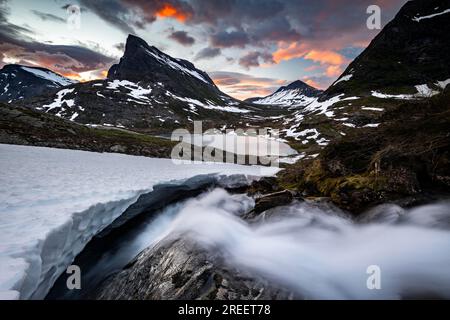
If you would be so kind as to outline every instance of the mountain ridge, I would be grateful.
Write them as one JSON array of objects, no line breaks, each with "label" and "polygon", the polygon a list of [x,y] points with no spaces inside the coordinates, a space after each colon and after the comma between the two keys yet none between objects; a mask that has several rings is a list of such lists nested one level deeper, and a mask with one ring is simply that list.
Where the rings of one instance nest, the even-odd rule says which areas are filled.
[{"label": "mountain ridge", "polygon": [[249,98],[244,101],[255,104],[284,106],[290,107],[295,106],[305,106],[309,104],[318,96],[323,92],[307,84],[300,80],[297,80],[287,85],[281,87],[273,93],[265,97]]},{"label": "mountain ridge", "polygon": [[76,81],[67,78],[51,70],[45,68],[16,64],[10,64],[4,66],[0,71],[0,101],[10,103],[16,100],[23,100],[54,91],[65,86],[76,83]]}]

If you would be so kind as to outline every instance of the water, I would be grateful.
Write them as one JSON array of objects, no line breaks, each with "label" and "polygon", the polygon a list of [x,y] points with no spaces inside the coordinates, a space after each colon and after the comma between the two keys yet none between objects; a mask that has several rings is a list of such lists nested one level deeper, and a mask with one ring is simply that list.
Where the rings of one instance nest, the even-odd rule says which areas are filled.
[{"label": "water", "polygon": [[[270,210],[261,216],[259,221],[248,223],[240,218],[254,205],[253,200],[244,195],[232,195],[221,189],[215,189],[199,196],[166,208],[156,218],[140,225],[127,235],[116,239],[89,268],[86,275],[97,282],[112,272],[118,270],[131,260],[143,249],[154,245],[168,236],[188,236],[206,249],[221,254],[230,265],[266,278],[295,292],[308,299],[395,299],[425,297],[450,298],[450,204],[447,202],[405,210],[397,206],[388,204],[375,208],[355,221],[350,216],[331,205],[304,202]],[[381,290],[370,290],[367,285],[368,269],[372,266],[379,267]]]},{"label": "water", "polygon": [[[185,203],[165,234],[187,234],[204,247],[221,253],[231,265],[253,272],[291,289],[308,299],[394,299],[416,297],[433,297],[450,298],[450,233],[448,229],[450,218],[450,203],[444,203],[421,207],[406,211],[391,205],[386,205],[371,212],[367,223],[357,223],[338,210],[331,207],[321,208],[315,204],[301,203],[272,211],[270,219],[254,224],[248,224],[237,217],[242,210],[225,191],[219,189]],[[367,284],[369,275],[367,271],[370,266],[378,266],[381,271],[381,290],[369,290]],[[391,218],[386,220],[386,211]]]},{"label": "water", "polygon": [[[240,155],[247,155],[263,157],[269,156],[272,157],[289,157],[299,154],[283,140],[278,138],[272,138],[268,136],[254,135],[239,135],[234,132],[231,132],[227,134],[218,133],[216,134],[190,134],[180,135],[184,142],[197,146],[213,148]],[[159,137],[172,138],[169,136],[161,136]]]}]

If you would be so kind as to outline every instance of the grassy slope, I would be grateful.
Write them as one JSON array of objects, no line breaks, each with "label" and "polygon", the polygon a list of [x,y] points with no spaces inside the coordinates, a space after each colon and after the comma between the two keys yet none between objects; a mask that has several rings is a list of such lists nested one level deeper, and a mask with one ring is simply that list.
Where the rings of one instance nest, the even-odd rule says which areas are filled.
[{"label": "grassy slope", "polygon": [[5,104],[0,104],[0,143],[42,146],[51,147],[73,149],[100,152],[119,152],[134,155],[138,155],[154,157],[169,157],[174,143],[170,141],[141,134],[112,129],[98,129],[90,128],[43,113],[37,112],[30,109],[10,106]]}]

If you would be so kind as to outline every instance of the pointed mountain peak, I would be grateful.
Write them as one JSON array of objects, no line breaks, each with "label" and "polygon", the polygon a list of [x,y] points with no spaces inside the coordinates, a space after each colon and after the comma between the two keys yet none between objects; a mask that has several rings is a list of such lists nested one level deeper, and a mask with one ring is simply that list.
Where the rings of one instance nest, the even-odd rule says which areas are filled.
[{"label": "pointed mountain peak", "polygon": [[293,82],[286,86],[284,86],[277,90],[276,92],[280,92],[282,91],[299,89],[306,90],[311,92],[315,91],[319,92],[321,91],[311,86],[300,80],[297,80]]},{"label": "pointed mountain peak", "polygon": [[262,98],[254,98],[248,99],[245,101],[257,104],[268,105],[289,106],[305,106],[309,104],[317,97],[323,92],[307,84],[300,80],[297,80],[290,84],[282,87],[272,94],[266,97]]},{"label": "pointed mountain peak", "polygon": [[128,80],[136,82],[142,81],[155,83],[159,82],[163,83],[172,82],[200,82],[215,87],[214,83],[206,73],[198,69],[190,62],[186,60],[174,58],[154,47],[149,45],[145,40],[133,35],[129,35],[125,47],[125,52],[119,63],[112,66],[108,73],[108,79]]}]

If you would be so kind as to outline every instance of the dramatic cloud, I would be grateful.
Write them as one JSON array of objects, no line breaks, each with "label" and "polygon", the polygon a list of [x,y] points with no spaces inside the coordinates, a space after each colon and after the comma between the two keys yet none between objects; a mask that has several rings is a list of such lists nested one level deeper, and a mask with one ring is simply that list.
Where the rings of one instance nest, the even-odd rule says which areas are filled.
[{"label": "dramatic cloud", "polygon": [[154,0],[150,1],[144,0],[122,0],[123,5],[133,12],[139,15],[143,22],[148,23],[153,23],[157,19],[174,19],[182,23],[186,22],[192,18],[194,13],[191,6],[187,2],[178,0]]},{"label": "dramatic cloud", "polygon": [[60,23],[66,23],[66,20],[58,16],[52,14],[46,13],[36,10],[31,10],[31,12],[42,20],[45,21],[50,21]]},{"label": "dramatic cloud", "polygon": [[36,65],[48,68],[67,76],[78,78],[80,73],[105,68],[109,66],[113,61],[113,59],[102,54],[85,47],[76,45],[56,45],[37,42],[30,36],[34,35],[33,31],[27,28],[13,24],[8,22],[7,16],[9,13],[5,7],[0,7],[0,50],[3,63],[9,63],[13,62],[28,65]]},{"label": "dramatic cloud", "polygon": [[185,22],[187,19],[191,17],[191,13],[183,11],[181,8],[178,8],[172,4],[166,3],[162,5],[162,7],[157,11],[156,12],[156,16],[162,18],[173,18],[181,22]]},{"label": "dramatic cloud", "polygon": [[253,51],[255,52],[250,52],[244,56],[239,60],[239,64],[245,68],[248,69],[252,67],[256,67],[260,66],[261,61],[268,64],[273,64],[274,62],[272,54],[265,52],[261,52]]},{"label": "dramatic cloud", "polygon": [[123,5],[121,1],[111,0],[98,0],[94,1],[88,0],[79,0],[81,5],[90,11],[94,13],[105,21],[115,26],[124,32],[128,34],[134,34],[136,33],[133,27],[143,26],[138,18],[133,18],[133,14],[129,11],[127,7]]},{"label": "dramatic cloud", "polygon": [[248,36],[245,32],[241,31],[233,31],[229,32],[225,31],[221,31],[211,36],[211,44],[216,47],[224,48],[229,47],[235,47],[244,48],[248,43],[249,45],[250,40]]},{"label": "dramatic cloud", "polygon": [[269,78],[256,77],[246,74],[234,72],[212,72],[210,75],[217,86],[226,93],[241,100],[257,96],[266,96],[279,89],[279,87],[288,84],[284,80]]},{"label": "dramatic cloud", "polygon": [[[123,33],[141,34],[162,50],[174,51],[172,40],[185,46],[192,46],[184,58],[200,60],[214,59],[223,55],[229,70],[253,70],[262,66],[269,67],[263,73],[272,69],[271,64],[283,64],[272,68],[279,73],[276,77],[292,79],[298,65],[298,77],[321,87],[331,84],[379,31],[366,29],[367,6],[375,4],[381,6],[383,26],[390,21],[406,0],[230,0],[77,0],[83,11],[88,11]],[[26,25],[17,26],[6,22],[5,14],[1,14],[0,57],[3,61],[28,61],[45,64],[62,71],[81,73],[90,68],[104,71],[110,63],[107,56],[97,53],[104,50],[84,45],[55,48],[50,44],[40,44],[33,40],[40,37]],[[251,89],[257,89],[262,95],[276,86],[246,81],[227,88],[242,97]],[[47,13],[39,8],[29,13],[43,20],[62,23],[62,18]],[[210,70],[215,66],[214,61],[201,61]],[[77,53],[80,47],[88,51],[81,54]],[[171,30],[165,34],[159,30]],[[117,50],[124,50],[120,45]],[[91,14],[87,19],[93,19]]]},{"label": "dramatic cloud", "polygon": [[209,47],[202,49],[196,56],[195,60],[207,59],[211,59],[220,55],[221,53],[221,49],[217,48],[210,48]]},{"label": "dramatic cloud", "polygon": [[185,31],[173,31],[169,36],[169,38],[185,46],[191,46],[195,43],[195,39],[193,37],[189,36],[187,32]]}]

